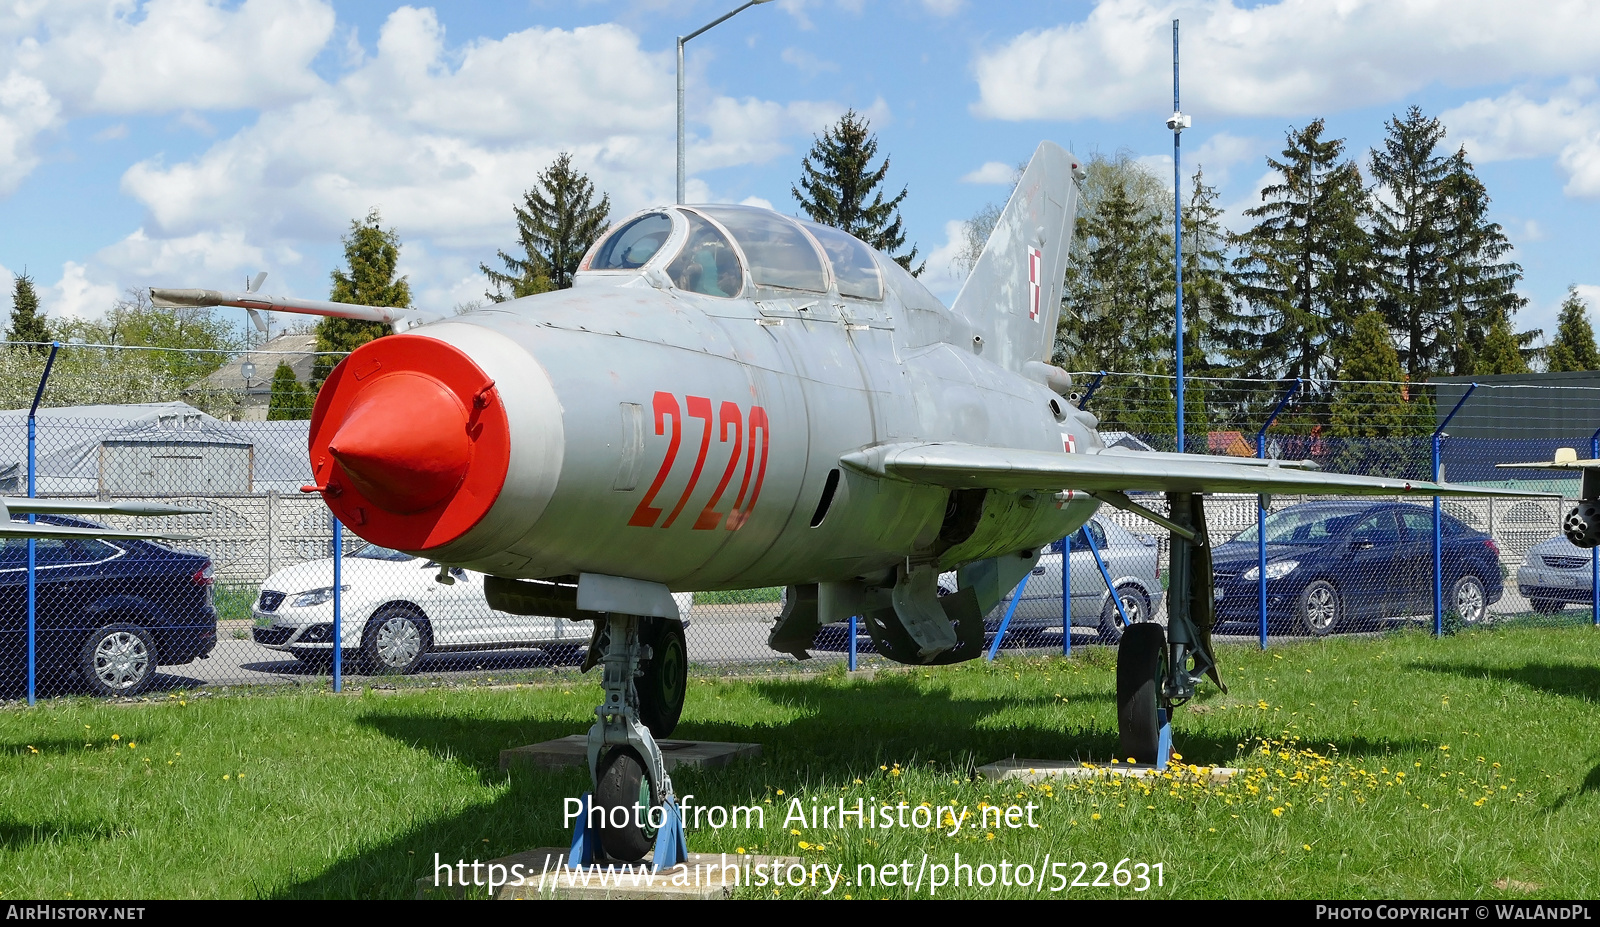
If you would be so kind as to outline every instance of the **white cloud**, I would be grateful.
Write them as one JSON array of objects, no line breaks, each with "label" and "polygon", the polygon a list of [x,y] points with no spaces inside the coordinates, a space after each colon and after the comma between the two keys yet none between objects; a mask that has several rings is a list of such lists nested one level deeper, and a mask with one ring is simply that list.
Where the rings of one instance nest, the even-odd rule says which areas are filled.
[{"label": "white cloud", "polygon": [[994,185],[1014,183],[1017,175],[1016,167],[997,161],[991,161],[959,178],[964,183]]},{"label": "white cloud", "polygon": [[936,247],[927,257],[927,267],[919,281],[948,306],[959,293],[967,275],[954,265],[954,259],[965,245],[965,223],[960,220],[949,220],[944,224],[945,242]]},{"label": "white cloud", "polygon": [[751,206],[770,210],[774,209],[772,202],[766,199],[756,196],[749,196],[740,201],[740,205]]},{"label": "white cloud", "polygon": [[13,71],[0,81],[0,196],[11,193],[33,169],[39,160],[33,149],[35,138],[56,124],[60,113],[60,105],[37,79]]},{"label": "white cloud", "polygon": [[46,314],[60,318],[94,318],[103,315],[113,304],[120,294],[116,285],[90,279],[89,267],[75,262],[64,262],[62,276],[55,284],[41,289],[39,297]]},{"label": "white cloud", "polygon": [[1000,119],[1063,119],[1119,116],[1133,112],[1159,113],[1171,100],[1171,23],[1175,17],[1183,21],[1184,106],[1205,113],[1294,116],[1391,101],[1433,84],[1471,85],[1592,70],[1600,63],[1600,47],[1591,38],[1600,31],[1600,5],[1577,3],[1522,5],[1490,0],[1348,0],[1339,3],[1287,0],[1242,8],[1230,0],[1104,0],[1082,22],[1024,33],[977,56],[975,66],[981,96],[973,112]]},{"label": "white cloud", "polygon": [[1592,78],[1578,78],[1551,92],[1544,100],[1531,99],[1523,89],[1516,89],[1498,97],[1474,100],[1445,112],[1440,117],[1453,139],[1464,145],[1475,160],[1483,162],[1553,156],[1569,180],[1564,190],[1569,196],[1600,197],[1600,88]]},{"label": "white cloud", "polygon": [[124,123],[117,123],[99,131],[92,136],[93,140],[100,142],[118,140],[126,138],[129,133],[128,126]]},{"label": "white cloud", "polygon": [[835,62],[822,59],[811,53],[801,49],[790,47],[784,49],[780,56],[781,60],[797,69],[807,78],[813,78],[823,73],[839,71],[839,65]]}]

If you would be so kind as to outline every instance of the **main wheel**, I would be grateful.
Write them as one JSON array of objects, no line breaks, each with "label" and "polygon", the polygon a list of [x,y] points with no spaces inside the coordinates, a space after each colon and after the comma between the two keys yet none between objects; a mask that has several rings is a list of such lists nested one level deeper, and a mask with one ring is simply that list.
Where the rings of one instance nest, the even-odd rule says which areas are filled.
[{"label": "main wheel", "polygon": [[628,863],[640,861],[654,845],[657,828],[651,825],[649,811],[659,805],[659,798],[639,756],[630,746],[612,749],[601,761],[593,802],[603,813],[598,831],[601,845],[609,858]]},{"label": "main wheel", "polygon": [[361,661],[366,672],[375,675],[394,674],[398,675],[412,672],[420,663],[430,644],[430,631],[426,620],[403,608],[389,607],[381,610],[370,619],[364,630],[360,647]]},{"label": "main wheel", "polygon": [[[1129,625],[1145,622],[1150,619],[1150,604],[1142,590],[1129,582],[1115,588],[1120,599]],[[1110,644],[1118,643],[1122,638],[1125,628],[1115,603],[1108,597],[1103,607],[1098,630],[1101,641]]]},{"label": "main wheel", "polygon": [[155,646],[150,632],[133,624],[115,623],[101,628],[89,635],[81,651],[80,668],[90,690],[100,696],[123,696],[137,694],[146,690],[154,680],[157,668]]},{"label": "main wheel", "polygon": [[1117,700],[1120,749],[1118,759],[1153,766],[1158,760],[1160,730],[1159,691],[1167,642],[1163,628],[1154,622],[1143,622],[1128,626],[1123,632],[1117,655]]},{"label": "main wheel", "polygon": [[686,695],[688,662],[685,636],[681,622],[659,618],[642,619],[641,640],[652,648],[652,657],[642,663],[642,673],[637,680],[640,719],[656,738],[661,739],[670,735],[680,719]]},{"label": "main wheel", "polygon": [[1460,618],[1463,626],[1477,626],[1486,622],[1489,613],[1486,593],[1482,582],[1478,577],[1468,574],[1458,579],[1452,588],[1451,597],[1448,604]]},{"label": "main wheel", "polygon": [[1340,622],[1342,615],[1341,599],[1337,588],[1326,580],[1316,580],[1306,586],[1299,598],[1296,608],[1296,617],[1299,628],[1303,633],[1320,637],[1329,635]]}]

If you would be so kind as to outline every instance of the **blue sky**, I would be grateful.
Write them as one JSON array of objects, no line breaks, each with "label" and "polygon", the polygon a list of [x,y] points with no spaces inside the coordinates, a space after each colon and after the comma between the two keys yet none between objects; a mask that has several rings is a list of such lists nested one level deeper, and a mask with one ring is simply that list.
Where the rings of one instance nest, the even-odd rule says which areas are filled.
[{"label": "blue sky", "polygon": [[[53,315],[98,315],[128,286],[234,287],[260,269],[276,293],[324,299],[348,223],[376,205],[404,241],[402,260],[419,305],[446,310],[483,293],[477,265],[514,241],[511,205],[557,152],[569,150],[623,213],[673,197],[673,40],[737,5],[736,0],[589,0],[585,2],[457,2],[436,7],[312,0],[56,0],[13,0],[0,10],[0,303],[9,299],[9,272],[28,269]],[[961,283],[948,266],[958,222],[1005,192],[1001,167],[1025,160],[1041,138],[1056,140],[1083,155],[1127,149],[1170,177],[1170,20],[1183,20],[1185,168],[1201,162],[1232,216],[1258,201],[1267,156],[1281,150],[1285,132],[1321,116],[1359,162],[1381,141],[1385,120],[1413,104],[1446,122],[1449,147],[1466,144],[1526,272],[1521,327],[1553,327],[1554,310],[1570,284],[1600,301],[1595,225],[1600,192],[1600,4],[1414,0],[1319,2],[972,2],[968,0],[779,0],[749,9],[688,45],[690,199],[796,206],[789,193],[810,140],[848,107],[868,114],[891,164],[890,183],[910,189],[903,209],[910,238],[929,259],[929,285],[948,299]]]}]

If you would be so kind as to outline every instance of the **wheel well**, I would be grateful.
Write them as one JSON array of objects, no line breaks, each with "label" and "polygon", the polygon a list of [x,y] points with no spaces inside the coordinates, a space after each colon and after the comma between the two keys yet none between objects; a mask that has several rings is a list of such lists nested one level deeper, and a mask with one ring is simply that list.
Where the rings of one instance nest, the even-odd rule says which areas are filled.
[{"label": "wheel well", "polygon": [[420,620],[425,641],[428,646],[432,645],[432,637],[431,620],[425,611],[413,602],[406,600],[397,600],[384,603],[373,609],[367,620],[362,627],[362,644],[365,644],[365,634],[366,630],[378,616],[386,611],[396,610],[405,612]]}]

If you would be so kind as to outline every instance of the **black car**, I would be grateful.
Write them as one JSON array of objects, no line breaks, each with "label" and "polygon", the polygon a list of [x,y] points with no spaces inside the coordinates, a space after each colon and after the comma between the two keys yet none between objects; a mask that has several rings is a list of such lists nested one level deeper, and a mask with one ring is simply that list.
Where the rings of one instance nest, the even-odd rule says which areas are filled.
[{"label": "black car", "polygon": [[[1424,506],[1386,502],[1337,501],[1301,504],[1272,514],[1265,520],[1268,624],[1277,631],[1322,636],[1345,624],[1372,623],[1382,619],[1429,614],[1433,611],[1433,509]],[[1502,571],[1498,550],[1491,537],[1441,513],[1443,607],[1469,625],[1488,619],[1488,607],[1502,596]],[[1212,552],[1219,621],[1259,621],[1258,534],[1254,526]]]},{"label": "black car", "polygon": [[[202,554],[176,550],[154,542],[134,539],[44,538],[36,539],[36,679],[39,690],[85,689],[96,695],[132,695],[150,687],[159,666],[184,664],[209,655],[217,642],[217,617],[213,602],[212,562]],[[0,670],[10,691],[26,684],[27,539],[6,537],[0,545]],[[41,523],[82,527],[102,527],[80,519],[60,516],[37,516]]]}]

